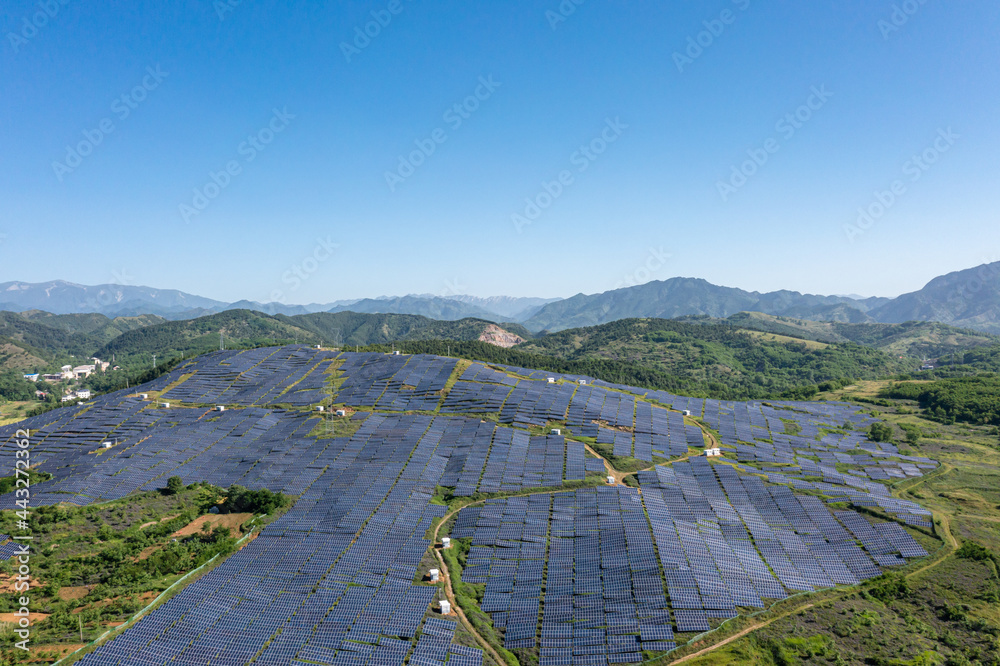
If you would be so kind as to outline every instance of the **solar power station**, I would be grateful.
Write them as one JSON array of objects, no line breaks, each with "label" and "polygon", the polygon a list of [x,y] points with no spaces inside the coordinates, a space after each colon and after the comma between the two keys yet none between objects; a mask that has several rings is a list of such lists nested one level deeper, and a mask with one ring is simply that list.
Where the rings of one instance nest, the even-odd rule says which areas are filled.
[{"label": "solar power station", "polygon": [[[495,494],[461,509],[445,534],[472,542],[460,580],[483,587],[481,604],[509,650],[536,649],[541,666],[639,663],[644,651],[665,652],[724,621],[797,593],[858,583],[927,553],[902,525],[931,527],[929,510],[891,496],[887,482],[920,476],[938,464],[868,440],[863,432],[875,420],[848,404],[732,402],[689,398],[587,378],[441,357],[331,352],[300,346],[209,353],[150,383],[0,428],[0,457],[13,468],[16,429],[31,429],[31,460],[54,478],[35,486],[32,503],[88,505],[164,487],[168,478],[269,489],[297,497],[293,507],[228,559],[78,662],[86,666],[184,664],[480,666],[493,660],[481,650],[456,643],[457,620],[439,615],[442,588],[416,579],[419,565],[432,546],[428,530],[447,510],[431,500],[440,485],[458,497]],[[615,455],[648,462],[635,487],[608,484],[604,461],[587,451],[586,442],[611,446]],[[705,434],[685,412],[700,418],[719,434],[722,457],[704,457]],[[857,508],[876,507],[897,521],[875,520]],[[319,406],[347,408],[347,417],[316,413]],[[15,545],[0,534],[0,556],[10,556]],[[0,507],[13,508],[15,496],[0,496]],[[600,481],[568,491],[563,483]],[[349,434],[337,436],[337,423],[349,424]]]}]

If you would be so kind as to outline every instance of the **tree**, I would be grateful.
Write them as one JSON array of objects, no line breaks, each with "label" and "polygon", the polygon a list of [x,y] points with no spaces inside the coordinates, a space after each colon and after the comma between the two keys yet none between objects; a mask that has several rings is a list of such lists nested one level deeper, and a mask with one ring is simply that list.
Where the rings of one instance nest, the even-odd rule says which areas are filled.
[{"label": "tree", "polygon": [[891,442],[893,437],[893,429],[889,424],[882,422],[878,422],[870,425],[868,432],[868,436],[871,441],[878,442]]},{"label": "tree", "polygon": [[174,495],[180,492],[184,487],[183,480],[178,476],[173,476],[168,479],[166,488],[167,494]]}]

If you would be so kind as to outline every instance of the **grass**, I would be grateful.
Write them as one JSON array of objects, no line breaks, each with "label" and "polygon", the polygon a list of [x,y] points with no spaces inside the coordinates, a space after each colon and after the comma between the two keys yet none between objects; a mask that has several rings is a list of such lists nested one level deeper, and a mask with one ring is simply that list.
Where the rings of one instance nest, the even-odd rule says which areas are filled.
[{"label": "grass", "polygon": [[796,338],[778,334],[747,330],[747,334],[762,340],[780,343],[791,343],[804,345],[806,349],[815,350],[820,350],[829,348],[830,344],[802,338]]},{"label": "grass", "polygon": [[599,444],[595,442],[589,444],[595,451],[612,464],[615,469],[619,471],[631,474],[635,472],[651,468],[655,465],[669,462],[669,459],[653,456],[653,462],[640,460],[632,457],[617,456],[613,453],[615,447],[611,444]]},{"label": "grass", "polygon": [[27,417],[27,412],[33,408],[42,404],[38,402],[21,402],[16,401],[12,402],[6,402],[0,403],[0,426],[8,425],[22,420]]}]

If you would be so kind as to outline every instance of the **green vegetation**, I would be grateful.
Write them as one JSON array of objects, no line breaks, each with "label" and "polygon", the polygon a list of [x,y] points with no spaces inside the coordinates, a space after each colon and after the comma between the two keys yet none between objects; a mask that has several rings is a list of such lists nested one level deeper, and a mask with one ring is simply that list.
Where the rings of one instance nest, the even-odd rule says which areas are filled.
[{"label": "green vegetation", "polygon": [[165,490],[166,494],[175,495],[183,489],[184,485],[180,476],[173,476],[168,479]]},{"label": "green vegetation", "polygon": [[891,442],[893,438],[893,429],[891,425],[883,422],[876,422],[871,425],[868,430],[868,435],[870,440],[876,442]]},{"label": "green vegetation", "polygon": [[450,574],[456,600],[475,630],[482,636],[505,661],[508,666],[519,666],[520,662],[515,655],[503,648],[503,638],[493,626],[491,618],[479,608],[486,585],[474,585],[462,582],[461,576],[471,544],[471,539],[453,539],[451,548],[440,551]]},{"label": "green vegetation", "polygon": [[1000,375],[989,375],[940,380],[930,383],[897,383],[883,390],[879,395],[884,398],[915,400],[930,418],[947,423],[962,422],[976,424],[1000,425]]},{"label": "green vegetation", "polygon": [[226,492],[225,502],[220,506],[220,513],[242,513],[267,514],[272,513],[287,506],[289,502],[289,498],[279,493],[275,493],[267,489],[249,490],[239,485],[233,485]]},{"label": "green vegetation", "polygon": [[[18,478],[24,479],[25,477],[22,473],[21,477],[15,476],[0,478],[0,495],[10,492],[16,488]],[[38,472],[30,468],[27,472],[27,479],[29,487],[36,484],[52,478],[51,474],[43,472]]]},{"label": "green vegetation", "polygon": [[706,324],[654,319],[628,319],[590,328],[568,330],[538,338],[518,346],[519,351],[548,355],[579,364],[618,364],[622,371],[622,381],[628,383],[628,368],[642,368],[663,378],[655,388],[681,391],[685,394],[730,399],[756,399],[778,397],[790,399],[809,399],[821,390],[820,384],[843,386],[850,379],[871,378],[897,373],[911,365],[875,349],[848,343],[817,347],[802,341],[771,340],[728,324]]},{"label": "green vegetation", "polygon": [[744,328],[828,343],[853,343],[876,348],[896,357],[901,355],[916,359],[946,357],[963,357],[968,352],[978,353],[983,347],[996,346],[1000,340],[995,335],[934,322],[913,321],[899,324],[873,323],[853,323],[837,321],[812,321],[752,312],[743,312],[731,316],[724,320],[707,320],[714,322],[724,322]]},{"label": "green vegetation", "polygon": [[[36,398],[36,391],[45,388],[23,378],[23,373],[14,371],[6,370],[8,371],[0,371],[0,401],[19,401],[42,402],[47,401]],[[53,397],[51,401],[55,401]]]}]

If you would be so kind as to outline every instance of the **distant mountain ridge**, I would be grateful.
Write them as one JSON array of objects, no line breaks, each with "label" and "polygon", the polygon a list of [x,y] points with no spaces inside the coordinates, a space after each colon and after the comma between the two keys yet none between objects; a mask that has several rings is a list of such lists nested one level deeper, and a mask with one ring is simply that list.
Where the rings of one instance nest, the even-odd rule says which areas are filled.
[{"label": "distant mountain ridge", "polygon": [[544,306],[523,324],[530,330],[537,331],[545,330],[552,331],[604,324],[621,319],[641,317],[669,319],[691,315],[706,315],[716,318],[725,318],[739,312],[752,311],[810,319],[821,316],[828,310],[837,309],[841,311],[838,317],[849,321],[864,320],[870,301],[857,301],[846,297],[810,295],[786,290],[767,293],[751,292],[736,288],[716,286],[700,278],[674,278],[663,281],[656,281],[594,295],[579,295]]},{"label": "distant mountain ridge", "polygon": [[887,323],[899,323],[912,320],[923,321],[933,321],[1000,334],[1000,261],[970,269],[955,272],[932,279],[922,290],[902,295],[872,310],[870,314],[879,321]]},{"label": "distant mountain ridge", "polygon": [[334,307],[328,312],[351,312],[371,314],[403,314],[416,315],[443,321],[455,321],[467,318],[476,318],[503,322],[506,318],[477,306],[446,298],[431,297],[405,296],[396,298],[364,299],[353,304]]},{"label": "distant mountain ridge", "polygon": [[1000,335],[1000,261],[934,278],[923,289],[894,298],[815,295],[786,290],[763,293],[715,285],[703,279],[678,277],[591,295],[581,294],[565,299],[498,296],[487,298],[464,295],[439,296],[427,294],[347,300],[326,304],[297,305],[246,301],[226,303],[177,291],[137,286],[107,285],[86,286],[63,281],[41,283],[9,282],[0,284],[0,310],[19,312],[41,310],[57,314],[101,313],[111,318],[155,315],[171,320],[192,319],[231,310],[251,310],[269,315],[295,316],[321,312],[417,315],[440,321],[457,321],[470,318],[501,324],[515,322],[536,333],[599,325],[626,318],[673,318],[702,315],[723,319],[741,312],[754,312],[803,320],[861,324],[871,323],[936,322]]}]

